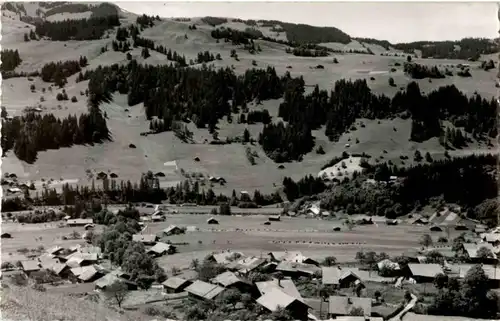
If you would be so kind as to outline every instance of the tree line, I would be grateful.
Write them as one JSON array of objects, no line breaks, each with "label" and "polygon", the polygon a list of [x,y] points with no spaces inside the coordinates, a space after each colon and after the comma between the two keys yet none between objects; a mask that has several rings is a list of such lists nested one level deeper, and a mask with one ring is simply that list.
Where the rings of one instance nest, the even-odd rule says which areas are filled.
[{"label": "tree line", "polygon": [[[100,67],[83,75],[83,79],[90,78],[104,92],[111,93],[117,91],[123,94],[128,94],[128,104],[132,106],[144,102],[146,117],[150,120],[154,117],[163,120],[164,128],[172,128],[172,122],[190,119],[200,128],[208,127],[212,133],[219,119],[224,116],[239,112],[239,108],[246,109],[246,103],[254,99],[263,100],[281,98],[283,91],[284,84],[292,78],[279,78],[274,68],[269,67],[265,70],[259,69],[251,69],[246,71],[244,75],[236,76],[230,68],[218,69],[208,67],[179,69],[168,65],[155,66],[138,64],[134,59],[126,66],[115,65],[107,67]],[[232,100],[232,106],[227,102]]]},{"label": "tree line", "polygon": [[47,21],[35,22],[35,31],[38,36],[43,37],[47,37],[54,41],[83,40],[96,40],[101,38],[106,31],[120,25],[120,23],[118,15],[111,15],[104,17],[98,17],[86,19],[57,21],[53,22]]},{"label": "tree line", "polygon": [[[493,155],[471,155],[471,156],[435,161],[429,164],[419,164],[408,168],[393,166],[386,163],[378,165],[370,165],[364,162],[365,170],[361,173],[355,173],[352,179],[334,187],[321,197],[321,207],[333,211],[343,210],[349,214],[360,213],[367,213],[372,215],[385,216],[392,219],[410,212],[415,209],[419,209],[428,204],[438,206],[448,203],[454,203],[462,206],[470,217],[476,217],[475,211],[480,204],[496,197],[497,193],[496,174],[496,162],[497,158]],[[366,178],[374,178],[379,181],[389,181],[389,176],[396,176],[400,178],[400,182],[389,184],[375,184],[365,185]]]},{"label": "tree line", "polygon": [[438,66],[434,66],[430,68],[427,66],[415,63],[409,63],[409,62],[404,64],[404,72],[408,74],[411,78],[416,79],[422,79],[426,78],[439,79],[445,78],[445,75],[436,67]]},{"label": "tree line", "polygon": [[66,78],[76,73],[81,71],[81,68],[87,66],[88,62],[86,56],[80,56],[79,60],[72,60],[55,62],[51,62],[44,65],[41,70],[40,75],[44,82],[54,82],[57,86],[62,87],[68,82]]},{"label": "tree line", "polygon": [[31,164],[35,162],[37,157],[37,152],[52,149],[58,149],[62,147],[69,147],[73,145],[77,145],[98,143],[109,139],[109,132],[104,117],[95,109],[91,109],[89,113],[84,113],[79,117],[71,116],[61,119],[56,118],[53,114],[46,114],[42,116],[31,112],[21,116],[16,116],[10,120],[2,119],[2,138],[1,142],[3,154],[12,149],[17,157],[21,160]]},{"label": "tree line", "polygon": [[[168,61],[174,61],[181,67],[187,66],[186,59],[184,55],[182,56],[175,51],[167,48],[162,45],[155,45],[154,41],[137,36],[133,38],[133,47],[143,47],[146,49],[154,50],[167,56]],[[148,58],[144,55],[143,53],[143,58]]]},{"label": "tree line", "polygon": [[336,141],[354,122],[357,118],[382,119],[397,116],[405,118],[412,117],[411,141],[424,141],[432,137],[439,137],[442,131],[441,126],[441,120],[449,120],[457,127],[464,127],[465,131],[477,139],[481,138],[485,135],[496,137],[496,103],[493,99],[487,100],[478,95],[469,98],[457,89],[454,85],[442,87],[426,95],[422,94],[417,83],[411,82],[404,91],[398,91],[392,99],[384,95],[376,95],[371,92],[365,80],[340,80],[335,83],[334,89],[329,96],[326,90],[320,90],[318,86],[308,95],[304,95],[305,87],[304,82],[300,80],[289,82],[285,90],[283,103],[280,104],[278,116],[291,124],[307,124],[310,129],[316,129],[325,124],[325,133],[331,141]]},{"label": "tree line", "polygon": [[286,50],[287,53],[291,53],[295,56],[308,57],[325,57],[329,55],[327,48],[314,46],[314,48],[309,48],[309,46],[299,46],[301,47],[296,47],[292,49],[288,48]]},{"label": "tree line", "polygon": [[211,31],[211,36],[215,39],[223,39],[227,42],[231,42],[234,45],[241,45],[241,44],[245,45],[249,44],[252,40],[257,39],[261,36],[253,32],[241,31],[228,28],[218,28]]},{"label": "tree line", "polygon": [[18,50],[11,50],[7,49],[1,51],[1,60],[0,71],[2,71],[2,73],[6,71],[13,71],[22,61],[19,54]]},{"label": "tree line", "polygon": [[420,50],[423,58],[450,59],[456,59],[471,60],[475,61],[479,59],[480,55],[492,54],[497,52],[497,45],[489,39],[485,38],[464,38],[458,41],[439,41],[437,42],[421,41],[409,43],[399,43],[394,45],[394,48],[413,54],[415,50]]}]

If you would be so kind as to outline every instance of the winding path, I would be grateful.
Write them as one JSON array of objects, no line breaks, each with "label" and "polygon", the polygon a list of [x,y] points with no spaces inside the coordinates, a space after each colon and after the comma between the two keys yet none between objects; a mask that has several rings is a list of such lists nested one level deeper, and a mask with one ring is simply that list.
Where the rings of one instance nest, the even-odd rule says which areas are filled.
[{"label": "winding path", "polygon": [[403,320],[404,315],[408,312],[414,307],[417,302],[418,298],[413,294],[411,294],[412,298],[408,304],[406,306],[399,314],[392,318],[387,321],[399,321]]}]

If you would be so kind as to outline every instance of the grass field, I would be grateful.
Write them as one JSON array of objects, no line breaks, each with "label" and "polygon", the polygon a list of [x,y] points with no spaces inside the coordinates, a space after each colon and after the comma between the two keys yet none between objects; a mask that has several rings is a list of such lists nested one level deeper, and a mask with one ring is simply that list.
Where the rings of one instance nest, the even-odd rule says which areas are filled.
[{"label": "grass field", "polygon": [[[194,258],[202,259],[211,252],[230,249],[243,252],[248,255],[266,255],[269,251],[300,250],[306,255],[318,259],[331,255],[336,257],[341,262],[352,262],[357,252],[362,249],[366,251],[386,252],[390,255],[399,255],[408,250],[420,247],[419,238],[424,234],[430,233],[426,227],[404,225],[394,226],[387,226],[383,223],[366,226],[357,226],[350,230],[346,228],[339,232],[334,232],[333,227],[338,225],[340,221],[284,217],[281,222],[274,222],[269,226],[262,225],[268,218],[262,215],[240,216],[215,216],[219,221],[219,225],[210,225],[205,222],[210,215],[176,214],[168,215],[165,222],[148,224],[142,234],[158,234],[165,228],[172,224],[180,226],[196,226],[200,231],[167,237],[171,242],[177,245],[179,253],[159,258],[160,265],[168,270],[174,266],[178,268],[187,267]],[[2,261],[15,261],[25,259],[24,255],[16,251],[22,248],[33,249],[42,246],[46,248],[56,245],[68,247],[82,242],[82,240],[62,240],[62,236],[66,236],[75,231],[83,234],[84,228],[67,227],[58,228],[56,223],[22,225],[14,223],[4,223],[1,231],[12,233],[12,239],[2,239]],[[445,233],[438,234],[432,233],[434,240]]]}]

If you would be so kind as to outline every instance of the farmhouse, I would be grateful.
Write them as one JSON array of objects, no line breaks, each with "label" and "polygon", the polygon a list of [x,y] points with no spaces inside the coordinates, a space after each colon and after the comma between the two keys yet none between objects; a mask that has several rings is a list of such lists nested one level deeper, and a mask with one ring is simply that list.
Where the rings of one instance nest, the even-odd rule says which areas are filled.
[{"label": "farmhouse", "polygon": [[[472,262],[482,262],[487,263],[487,261],[493,261],[497,259],[496,253],[497,249],[488,243],[481,243],[477,244],[473,243],[463,243],[461,248],[458,252],[459,255],[464,257],[468,260]],[[478,252],[481,248],[485,248],[491,251],[492,257],[489,258],[478,256]]]},{"label": "farmhouse", "polygon": [[303,299],[295,285],[293,281],[289,279],[284,279],[280,280],[276,279],[272,279],[274,280],[268,281],[256,282],[255,284],[257,288],[261,295],[264,295],[269,292],[274,288],[278,289],[295,298],[302,301]]},{"label": "farmhouse", "polygon": [[189,296],[196,299],[212,301],[218,296],[225,290],[223,287],[197,280],[184,289],[188,292]]},{"label": "farmhouse", "polygon": [[67,225],[71,227],[84,226],[88,224],[93,224],[93,219],[71,219],[67,220]]},{"label": "farmhouse", "polygon": [[358,308],[362,309],[365,317],[370,317],[372,312],[372,299],[370,298],[353,297],[337,296],[329,296],[329,313],[330,317],[345,316],[349,315],[353,309]]},{"label": "farmhouse", "polygon": [[239,252],[226,251],[224,252],[211,254],[211,255],[207,257],[207,260],[218,263],[219,264],[229,264],[243,257],[243,253]]},{"label": "farmhouse", "polygon": [[276,288],[274,288],[259,298],[257,299],[257,303],[272,312],[277,311],[280,307],[288,311],[295,320],[307,320],[309,306],[303,301],[297,299]]},{"label": "farmhouse", "polygon": [[251,292],[253,287],[250,283],[244,281],[236,276],[233,272],[227,271],[218,275],[214,278],[211,281],[211,283],[222,286],[222,287],[227,288],[234,288],[240,290],[240,292]]},{"label": "farmhouse", "polygon": [[46,251],[47,254],[53,255],[57,255],[61,253],[64,249],[64,248],[59,246],[55,246],[51,248],[50,248],[47,250]]},{"label": "farmhouse", "polygon": [[412,278],[418,283],[426,283],[433,282],[437,274],[443,273],[443,269],[442,269],[441,265],[433,263],[425,264],[415,264],[409,263],[403,273],[408,277]]},{"label": "farmhouse", "polygon": [[327,285],[334,285],[341,288],[346,288],[350,287],[354,284],[358,283],[362,281],[358,275],[359,269],[357,268],[342,268],[337,266],[335,267],[322,267],[322,284]]},{"label": "farmhouse", "polygon": [[184,233],[184,229],[181,228],[175,225],[171,225],[169,226],[163,230],[162,231],[163,234],[167,236],[174,235],[176,235]]},{"label": "farmhouse", "polygon": [[276,268],[276,271],[282,272],[285,275],[297,278],[301,276],[311,276],[320,271],[320,270],[317,266],[310,264],[301,263],[295,262],[281,261]]},{"label": "farmhouse", "polygon": [[68,266],[72,268],[82,266],[87,266],[98,262],[98,257],[96,253],[82,253],[76,252],[66,257],[67,259],[66,263]]},{"label": "farmhouse", "polygon": [[216,225],[220,223],[214,218],[212,217],[207,220],[207,224],[214,224]]},{"label": "farmhouse", "polygon": [[429,224],[429,220],[427,218],[417,215],[417,216],[410,220],[409,223],[413,225],[425,225]]},{"label": "farmhouse", "polygon": [[494,233],[486,233],[481,235],[482,240],[494,246],[496,246],[500,244],[500,234]]},{"label": "farmhouse", "polygon": [[133,282],[120,278],[114,274],[108,273],[94,282],[96,289],[103,290],[104,290],[111,285],[116,282],[119,282],[123,283],[127,286],[128,290],[136,290],[138,285]]},{"label": "farmhouse", "polygon": [[259,267],[260,267],[266,263],[266,259],[262,258],[254,257],[246,257],[235,262],[228,264],[227,267],[230,270],[237,271],[241,273],[245,274],[254,270]]},{"label": "farmhouse", "polygon": [[36,272],[40,270],[40,266],[38,261],[32,260],[24,260],[26,261],[21,261],[21,265],[23,272],[24,272],[28,275],[29,275],[34,272]]},{"label": "farmhouse", "polygon": [[162,283],[162,284],[164,288],[167,293],[179,293],[184,291],[186,287],[187,287],[192,284],[192,282],[188,280],[173,276],[175,277],[171,277]]},{"label": "farmhouse", "polygon": [[174,246],[173,246],[170,244],[165,243],[161,242],[157,242],[154,246],[147,251],[148,254],[151,254],[157,257],[167,254],[173,254],[175,250]]},{"label": "farmhouse", "polygon": [[147,245],[151,245],[155,244],[157,240],[157,236],[152,234],[150,235],[149,235],[136,234],[132,236],[132,240],[135,242],[139,242],[144,244]]},{"label": "farmhouse", "polygon": [[160,222],[165,220],[165,216],[164,218],[163,214],[154,214],[151,216],[151,220],[154,222]]},{"label": "farmhouse", "polygon": [[71,274],[70,269],[66,264],[58,263],[53,263],[49,268],[52,272],[61,277],[66,278]]}]

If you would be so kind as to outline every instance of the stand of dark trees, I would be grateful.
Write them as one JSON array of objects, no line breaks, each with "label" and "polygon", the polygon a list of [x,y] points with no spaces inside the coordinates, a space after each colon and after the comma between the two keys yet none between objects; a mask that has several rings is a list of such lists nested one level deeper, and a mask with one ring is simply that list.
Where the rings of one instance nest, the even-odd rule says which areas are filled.
[{"label": "stand of dark trees", "polygon": [[370,38],[354,38],[361,43],[365,43],[378,45],[382,47],[386,50],[389,50],[391,46],[393,46],[389,41],[385,40],[381,40]]},{"label": "stand of dark trees", "polygon": [[210,25],[214,27],[218,25],[223,24],[228,22],[227,18],[215,17],[209,16],[207,16],[201,19],[204,23],[205,23]]},{"label": "stand of dark trees", "polygon": [[[231,69],[197,68],[185,68],[181,69],[165,65],[160,66],[140,65],[133,59],[128,66],[115,65],[107,67],[101,67],[84,75],[82,79],[93,78],[95,84],[100,84],[102,91],[108,93],[118,91],[123,94],[128,94],[128,102],[130,106],[143,102],[147,118],[151,120],[154,116],[163,120],[164,128],[171,128],[174,121],[190,119],[200,128],[208,126],[210,130],[214,131],[218,120],[227,115],[238,112],[239,106],[245,107],[246,103],[255,99],[259,100],[276,99],[282,97],[284,84],[292,79],[287,77],[279,78],[272,67],[265,70],[253,69],[247,70],[243,76],[236,76]],[[232,107],[227,101],[232,100]]]},{"label": "stand of dark trees", "polygon": [[273,27],[280,25],[285,33],[289,42],[300,44],[336,42],[344,44],[351,42],[351,37],[347,34],[335,27],[320,27],[303,24],[297,24],[284,22],[273,20],[261,20],[262,26]]},{"label": "stand of dark trees", "polygon": [[306,45],[302,45],[298,47],[296,47],[292,49],[287,48],[286,51],[287,53],[291,53],[296,56],[309,57],[324,57],[329,55],[328,50],[328,48],[322,47],[316,45],[310,44]]},{"label": "stand of dark trees", "polygon": [[415,63],[405,63],[404,66],[404,72],[411,76],[411,78],[416,79],[420,79],[429,78],[438,79],[445,78],[445,76],[437,67],[437,66],[430,67]]},{"label": "stand of dark trees", "polygon": [[[208,51],[203,51],[205,52],[199,52],[197,56],[196,62],[199,63],[207,63],[215,60],[216,59],[214,55]],[[217,56],[220,57],[219,53]]]},{"label": "stand of dark trees", "polygon": [[211,31],[211,36],[215,39],[223,39],[227,42],[231,42],[233,45],[237,45],[244,44],[244,45],[249,44],[251,40],[258,39],[261,35],[256,34],[255,32],[251,32],[235,30],[230,28],[226,28],[222,29],[218,28]]},{"label": "stand of dark trees", "polygon": [[[327,209],[335,211],[343,210],[350,214],[357,213],[366,213],[393,218],[403,215],[428,204],[456,203],[466,209],[468,216],[478,217],[474,210],[482,203],[497,196],[497,179],[496,166],[497,158],[493,155],[472,155],[470,156],[440,161],[435,161],[429,164],[423,164],[408,168],[392,166],[385,164],[373,166],[366,164],[363,174],[355,175],[351,181],[333,187],[322,199],[321,206]],[[402,181],[391,184],[363,186],[363,182],[368,178],[373,178],[379,181],[389,181],[389,176],[398,176]]]},{"label": "stand of dark trees", "polygon": [[10,120],[3,118],[1,131],[2,135],[1,144],[4,153],[12,148],[18,158],[28,163],[32,163],[36,160],[37,152],[49,149],[57,149],[61,147],[68,147],[74,144],[86,144],[99,143],[110,139],[110,133],[107,127],[106,121],[99,108],[101,102],[110,100],[110,94],[106,92],[101,91],[100,85],[96,84],[92,78],[89,83],[88,113],[81,114],[78,120],[76,116],[69,116],[61,120],[50,114],[42,116],[31,112],[23,116],[17,116]]},{"label": "stand of dark trees", "polygon": [[40,75],[43,81],[48,82],[54,82],[57,86],[62,87],[67,83],[66,78],[76,73],[81,71],[81,68],[87,66],[88,62],[86,56],[80,56],[79,61],[72,60],[61,62],[51,62],[46,64],[42,67]]},{"label": "stand of dark trees", "polygon": [[288,124],[284,125],[282,121],[278,123],[265,125],[262,132],[259,136],[258,142],[269,157],[277,163],[287,162],[291,160],[302,160],[302,155],[306,154],[312,150],[314,146],[314,138],[312,135],[310,127],[306,124]]},{"label": "stand of dark trees", "polygon": [[148,49],[153,50],[166,55],[168,60],[177,62],[180,67],[184,67],[187,66],[186,59],[184,55],[182,56],[175,51],[167,48],[162,45],[155,46],[154,41],[136,36],[137,37],[133,37],[133,47],[143,47]]},{"label": "stand of dark trees", "polygon": [[309,196],[322,193],[327,187],[323,180],[318,177],[314,177],[311,175],[309,175],[296,182],[292,179],[288,177],[284,177],[283,184],[284,192],[287,197],[288,201],[292,202],[297,199],[305,196]]},{"label": "stand of dark trees", "polygon": [[128,52],[131,48],[129,42],[127,41],[113,41],[112,43],[112,47],[113,51],[123,52],[124,53]]},{"label": "stand of dark trees", "polygon": [[37,157],[37,152],[52,149],[58,149],[62,147],[68,147],[75,145],[98,143],[109,139],[109,133],[105,120],[100,113],[95,109],[90,109],[89,113],[80,115],[80,117],[72,116],[63,119],[59,119],[51,114],[41,115],[33,113],[29,113],[23,116],[17,116],[10,120],[2,120],[2,139],[1,141],[3,153],[13,148],[15,154],[19,159],[30,163],[34,163]]},{"label": "stand of dark trees", "polygon": [[[451,59],[478,60],[481,54],[490,54],[498,52],[497,45],[489,39],[485,38],[465,38],[459,41],[448,41],[432,42],[424,41],[408,43],[400,43],[393,46],[397,49],[402,50],[408,53],[412,53],[416,50],[420,50],[422,53],[422,58]],[[461,47],[458,51],[456,46]]]},{"label": "stand of dark trees", "polygon": [[45,21],[35,23],[35,30],[37,35],[41,37],[47,37],[55,41],[82,40],[96,40],[101,38],[107,30],[120,25],[119,19],[118,15],[111,15],[104,17],[96,17],[88,19],[70,20],[59,21],[55,22]]},{"label": "stand of dark trees", "polygon": [[160,20],[159,16],[154,17],[152,16],[148,16],[144,14],[143,15],[137,18],[136,21],[136,22],[140,27],[145,28],[152,27],[154,26],[154,22],[155,20],[159,21]]},{"label": "stand of dark trees", "polygon": [[8,50],[2,50],[1,53],[1,60],[2,64],[0,66],[0,71],[4,72],[5,71],[13,71],[22,61],[22,59],[20,58],[18,50],[10,50],[6,49]]},{"label": "stand of dark trees", "polygon": [[478,95],[468,98],[453,85],[442,87],[426,95],[422,95],[418,84],[413,82],[408,85],[405,91],[399,91],[392,99],[384,95],[376,95],[371,92],[365,80],[348,81],[344,80],[338,80],[329,96],[326,90],[320,90],[317,85],[312,93],[304,96],[304,81],[300,80],[289,82],[285,89],[284,102],[280,105],[278,116],[291,124],[303,125],[307,124],[310,129],[316,129],[325,124],[325,132],[331,141],[336,141],[353,124],[356,118],[381,119],[397,116],[412,118],[412,129],[410,139],[416,141],[424,141],[432,137],[439,137],[441,133],[441,120],[449,120],[457,127],[464,127],[465,131],[477,139],[486,134],[492,137],[496,137],[496,103],[493,99],[489,101]]}]

